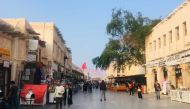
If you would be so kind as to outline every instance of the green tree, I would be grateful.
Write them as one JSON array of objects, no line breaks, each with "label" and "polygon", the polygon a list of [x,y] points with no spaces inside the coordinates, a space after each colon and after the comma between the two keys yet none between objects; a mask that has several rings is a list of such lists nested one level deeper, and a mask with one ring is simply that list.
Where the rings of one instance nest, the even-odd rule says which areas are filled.
[{"label": "green tree", "polygon": [[141,13],[137,13],[137,15],[133,15],[131,12],[124,10],[116,10],[114,9],[112,13],[112,17],[111,21],[107,24],[106,30],[108,35],[112,35],[109,41],[101,55],[93,59],[93,64],[100,68],[105,69],[109,68],[110,63],[114,62],[114,66],[117,71],[123,70],[124,69],[126,65],[130,66],[134,64],[144,64],[145,62],[145,58],[144,54],[145,48],[145,37],[150,34],[151,30],[156,24],[160,22],[160,19],[156,19],[152,20],[147,17],[143,17]]}]

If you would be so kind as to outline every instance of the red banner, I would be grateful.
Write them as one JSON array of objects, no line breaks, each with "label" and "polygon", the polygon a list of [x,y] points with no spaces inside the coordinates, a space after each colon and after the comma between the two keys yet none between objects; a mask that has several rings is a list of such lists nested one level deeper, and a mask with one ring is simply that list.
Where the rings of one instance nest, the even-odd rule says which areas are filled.
[{"label": "red banner", "polygon": [[47,90],[47,86],[49,85],[39,85],[29,84],[25,84],[23,87],[23,89],[20,94],[20,95],[23,101],[24,100],[25,100],[26,95],[30,89],[31,89],[35,96],[35,98],[34,102],[37,103],[42,103],[43,101],[43,99]]}]

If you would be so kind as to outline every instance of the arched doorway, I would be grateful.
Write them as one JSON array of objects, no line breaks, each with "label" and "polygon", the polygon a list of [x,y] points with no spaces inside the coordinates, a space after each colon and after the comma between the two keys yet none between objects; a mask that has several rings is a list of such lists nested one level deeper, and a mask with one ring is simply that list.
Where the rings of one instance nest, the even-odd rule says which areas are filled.
[{"label": "arched doorway", "polygon": [[176,87],[179,88],[180,86],[181,84],[182,86],[182,74],[181,70],[180,65],[176,65],[175,67],[175,71],[176,81]]}]

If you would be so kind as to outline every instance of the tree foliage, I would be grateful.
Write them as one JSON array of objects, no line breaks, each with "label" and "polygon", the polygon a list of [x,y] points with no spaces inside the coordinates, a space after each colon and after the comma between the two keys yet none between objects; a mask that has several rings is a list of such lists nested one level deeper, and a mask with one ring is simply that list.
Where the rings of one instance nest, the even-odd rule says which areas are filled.
[{"label": "tree foliage", "polygon": [[131,12],[124,10],[116,10],[114,9],[112,13],[112,17],[111,21],[107,24],[106,30],[108,35],[111,35],[111,38],[105,48],[101,55],[93,59],[93,64],[100,68],[105,69],[107,69],[112,62],[116,63],[114,64],[115,68],[119,71],[125,68],[126,65],[130,66],[134,64],[141,64],[145,63],[144,53],[145,49],[145,37],[150,34],[150,33],[152,29],[156,24],[160,22],[160,19],[156,19],[152,20],[147,17],[144,17],[140,12],[135,15],[134,16]]}]

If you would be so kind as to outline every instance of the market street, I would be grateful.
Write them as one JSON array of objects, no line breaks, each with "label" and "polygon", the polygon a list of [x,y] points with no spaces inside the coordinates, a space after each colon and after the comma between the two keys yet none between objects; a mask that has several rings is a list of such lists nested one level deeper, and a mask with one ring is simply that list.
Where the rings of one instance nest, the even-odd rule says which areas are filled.
[{"label": "market street", "polygon": [[[145,98],[141,100],[139,99],[138,99],[136,95],[132,96],[129,96],[129,94],[124,92],[107,92],[107,101],[103,102],[105,101],[100,102],[100,95],[99,90],[94,90],[93,93],[84,93],[80,92],[73,96],[73,102],[74,104],[69,108],[72,109],[189,109],[190,104],[175,102],[176,101],[171,101],[169,97],[165,96],[161,96],[161,100],[159,101],[156,100],[153,94],[145,94],[143,97]],[[47,105],[46,104],[45,109],[55,109],[55,105]],[[41,107],[35,107],[35,109],[44,109]],[[70,109],[67,107],[63,107],[63,109]],[[23,107],[20,109],[29,109],[27,108],[23,108]]]}]

